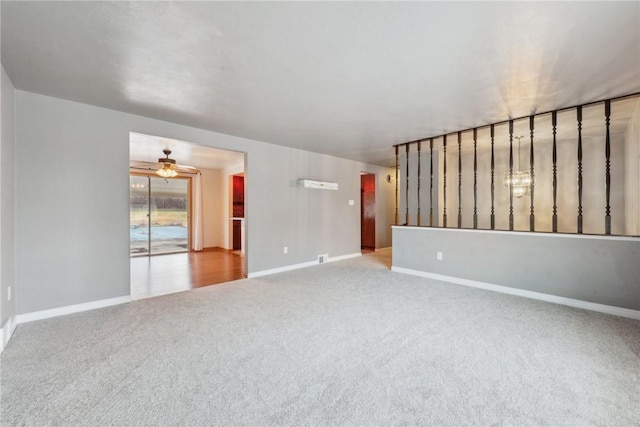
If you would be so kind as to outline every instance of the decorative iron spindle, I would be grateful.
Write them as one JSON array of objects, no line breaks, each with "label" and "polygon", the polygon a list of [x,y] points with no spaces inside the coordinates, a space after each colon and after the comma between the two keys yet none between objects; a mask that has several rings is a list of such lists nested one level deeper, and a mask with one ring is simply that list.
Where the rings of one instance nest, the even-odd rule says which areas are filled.
[{"label": "decorative iron spindle", "polygon": [[406,150],[406,180],[405,197],[406,205],[405,224],[403,225],[409,225],[409,158],[410,144],[406,144],[405,146]]},{"label": "decorative iron spindle", "polygon": [[509,183],[509,230],[513,231],[514,227],[514,220],[513,197],[513,141],[513,120],[509,120]]},{"label": "decorative iron spindle", "polygon": [[557,147],[556,143],[557,119],[557,112],[553,110],[552,115],[552,125],[553,143],[552,150],[553,172],[552,184],[553,188],[553,205],[552,228],[552,232],[557,232],[558,225],[557,208]]},{"label": "decorative iron spindle", "polygon": [[447,137],[445,134],[443,137],[443,157],[444,155],[443,164],[444,165],[443,172],[443,227],[447,228],[447,219],[446,204],[447,200],[446,198],[447,192],[446,194],[446,190],[447,160],[446,154],[447,142]]},{"label": "decorative iron spindle", "polygon": [[395,145],[395,225],[399,225],[399,205],[398,201],[399,191],[398,175],[399,167],[399,147]]},{"label": "decorative iron spindle", "polygon": [[417,146],[418,153],[417,185],[417,200],[418,204],[417,209],[417,225],[421,227],[421,212],[420,201],[421,179],[421,141],[418,141]]},{"label": "decorative iron spindle", "polygon": [[431,227],[433,227],[433,138],[431,138],[430,141],[430,204],[429,225]]},{"label": "decorative iron spindle", "polygon": [[606,203],[605,208],[605,234],[610,235],[611,233],[611,220],[610,197],[611,184],[610,163],[610,123],[611,105],[611,101],[608,99],[605,103],[605,118],[606,130],[605,153],[605,199]]},{"label": "decorative iron spindle", "polygon": [[473,128],[473,133],[474,160],[473,165],[474,169],[473,178],[474,182],[473,186],[474,190],[473,199],[474,199],[473,218],[473,228],[477,229],[478,225],[477,204],[477,188],[478,190],[477,183],[477,128]]},{"label": "decorative iron spindle", "polygon": [[578,176],[577,180],[578,200],[577,232],[579,234],[583,233],[583,216],[582,195],[583,191],[582,170],[582,156],[583,158],[582,149],[582,106],[577,106],[578,138],[578,150],[577,154],[578,160]]},{"label": "decorative iron spindle", "polygon": [[491,204],[490,225],[492,230],[495,229],[495,174],[494,172],[495,168],[494,145],[494,124],[491,124],[490,127],[491,149]]},{"label": "decorative iron spindle", "polygon": [[534,116],[532,115],[529,120],[530,134],[530,177],[531,181],[530,186],[530,231],[535,231],[534,199],[534,186],[535,182],[534,175]]},{"label": "decorative iron spindle", "polygon": [[458,220],[457,227],[460,228],[462,227],[462,211],[461,207],[462,203],[462,165],[461,142],[461,132],[458,132],[458,191]]}]

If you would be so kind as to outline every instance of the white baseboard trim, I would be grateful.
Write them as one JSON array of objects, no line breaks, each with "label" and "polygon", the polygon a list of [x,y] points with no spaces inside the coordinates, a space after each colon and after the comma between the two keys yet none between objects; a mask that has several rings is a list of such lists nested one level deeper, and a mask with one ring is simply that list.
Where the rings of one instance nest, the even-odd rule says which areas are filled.
[{"label": "white baseboard trim", "polygon": [[127,303],[131,302],[131,296],[121,296],[123,297],[118,297],[106,299],[73,305],[60,307],[52,309],[18,315],[16,318],[18,324],[60,316],[75,313],[101,308]]},{"label": "white baseboard trim", "polygon": [[13,316],[7,319],[7,320],[0,330],[0,335],[1,339],[0,344],[0,353],[3,351],[11,338],[17,326],[16,318],[17,317]]},{"label": "white baseboard trim", "polygon": [[392,266],[391,270],[395,272],[433,279],[497,292],[519,296],[564,305],[593,311],[640,320],[640,311],[579,300],[532,291],[525,290],[483,282],[432,273],[399,267]]},{"label": "white baseboard trim", "polygon": [[[315,265],[319,265],[318,261],[312,261],[280,267],[251,273],[248,273],[247,278],[255,278],[278,273],[289,271],[312,266]],[[334,262],[357,257],[362,256],[362,252],[360,252],[350,254],[333,257],[329,257],[324,263]]]}]

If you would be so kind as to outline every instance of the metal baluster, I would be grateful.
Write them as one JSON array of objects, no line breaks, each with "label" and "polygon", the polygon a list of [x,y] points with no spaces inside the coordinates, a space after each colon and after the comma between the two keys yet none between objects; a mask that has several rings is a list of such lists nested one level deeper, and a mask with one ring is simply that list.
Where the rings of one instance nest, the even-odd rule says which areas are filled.
[{"label": "metal baluster", "polygon": [[582,171],[582,106],[578,106],[577,109],[578,133],[578,150],[577,154],[578,158],[578,205],[577,228],[577,233],[583,233],[583,218],[582,195],[583,192]]},{"label": "metal baluster", "polygon": [[405,194],[406,206],[405,225],[409,225],[409,158],[410,144],[406,144],[405,146],[406,150],[406,183]]},{"label": "metal baluster", "polygon": [[552,115],[552,122],[553,144],[552,150],[553,172],[553,177],[552,181],[553,189],[553,205],[552,228],[552,232],[557,232],[558,225],[557,208],[557,149],[556,140],[557,112],[553,110]]},{"label": "metal baluster", "polygon": [[509,120],[509,138],[510,142],[509,149],[509,183],[510,181],[509,190],[509,230],[513,231],[514,227],[513,192],[513,136],[513,120]]},{"label": "metal baluster", "polygon": [[491,212],[490,216],[491,230],[495,229],[495,208],[494,204],[495,200],[495,174],[494,172],[495,168],[494,145],[494,124],[491,124],[490,128],[491,148]]},{"label": "metal baluster", "polygon": [[447,163],[446,151],[447,145],[447,137],[445,134],[443,137],[443,154],[444,158],[443,160],[444,164],[443,183],[443,200],[444,204],[443,209],[443,227],[447,227],[446,198],[446,185]]},{"label": "metal baluster", "polygon": [[531,180],[530,189],[530,231],[535,231],[535,226],[534,203],[534,186],[535,182],[534,175],[534,116],[532,115],[529,120],[530,134],[530,176]]},{"label": "metal baluster", "polygon": [[430,204],[429,225],[431,227],[433,227],[433,138],[431,138],[430,141]]},{"label": "metal baluster", "polygon": [[462,180],[461,182],[462,174],[462,166],[461,143],[461,133],[459,130],[458,135],[458,220],[457,227],[461,229],[462,223],[462,211],[461,207],[462,201]]},{"label": "metal baluster", "polygon": [[399,187],[398,177],[399,165],[399,147],[395,145],[395,225],[399,225],[399,207],[398,203]]},{"label": "metal baluster", "polygon": [[605,100],[605,115],[606,131],[605,154],[605,198],[606,202],[605,209],[605,234],[610,235],[611,233],[611,222],[610,195],[611,185],[610,162],[610,153],[611,149],[610,144],[610,126],[611,104],[611,100]]},{"label": "metal baluster", "polygon": [[476,229],[478,228],[477,202],[477,192],[478,188],[477,183],[477,128],[474,128],[473,131],[474,156],[474,173],[473,177],[474,183],[474,192],[473,199],[474,197],[473,219],[473,228]]},{"label": "metal baluster", "polygon": [[421,141],[418,141],[418,165],[417,188],[417,200],[418,204],[417,211],[417,225],[421,227],[421,213],[420,200],[421,178]]}]

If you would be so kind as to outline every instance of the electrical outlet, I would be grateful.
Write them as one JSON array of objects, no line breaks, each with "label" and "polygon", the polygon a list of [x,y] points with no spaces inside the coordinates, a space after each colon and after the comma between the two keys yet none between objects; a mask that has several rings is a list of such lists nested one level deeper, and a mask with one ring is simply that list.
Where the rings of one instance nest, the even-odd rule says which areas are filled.
[{"label": "electrical outlet", "polygon": [[438,261],[442,261],[443,259],[443,253],[439,251],[436,254],[436,258]]},{"label": "electrical outlet", "polygon": [[7,292],[7,300],[10,301],[11,299],[11,288],[9,285]]},{"label": "electrical outlet", "polygon": [[288,247],[286,246],[284,246],[283,251],[284,254],[288,254]]},{"label": "electrical outlet", "polygon": [[355,201],[353,200],[349,200],[349,206],[353,206],[355,205]]}]

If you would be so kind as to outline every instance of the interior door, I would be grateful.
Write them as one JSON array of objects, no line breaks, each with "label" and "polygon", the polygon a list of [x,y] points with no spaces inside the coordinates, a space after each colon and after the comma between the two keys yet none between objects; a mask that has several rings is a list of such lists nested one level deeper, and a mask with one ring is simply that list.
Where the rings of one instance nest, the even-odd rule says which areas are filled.
[{"label": "interior door", "polygon": [[375,174],[361,174],[361,248],[375,249]]}]

